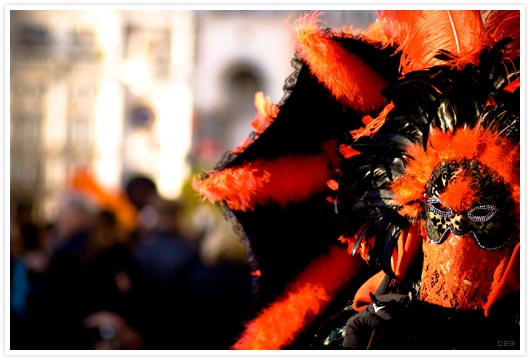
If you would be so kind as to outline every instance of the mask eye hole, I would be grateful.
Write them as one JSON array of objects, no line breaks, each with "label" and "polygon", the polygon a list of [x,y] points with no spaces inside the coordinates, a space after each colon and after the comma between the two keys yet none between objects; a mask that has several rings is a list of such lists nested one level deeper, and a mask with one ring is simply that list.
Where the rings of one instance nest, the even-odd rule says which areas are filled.
[{"label": "mask eye hole", "polygon": [[477,222],[483,222],[488,221],[493,218],[493,217],[498,211],[498,209],[493,205],[479,205],[468,211],[467,216],[470,220]]},{"label": "mask eye hole", "polygon": [[427,203],[431,211],[436,214],[446,218],[450,218],[454,216],[454,210],[447,206],[443,206],[441,200],[438,198],[429,198],[428,200],[427,198]]}]

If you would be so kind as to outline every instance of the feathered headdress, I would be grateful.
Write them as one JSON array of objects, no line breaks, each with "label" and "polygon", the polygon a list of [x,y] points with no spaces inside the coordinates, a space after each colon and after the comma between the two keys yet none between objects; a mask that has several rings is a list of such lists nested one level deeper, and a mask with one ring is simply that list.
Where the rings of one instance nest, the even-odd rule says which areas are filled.
[{"label": "feathered headdress", "polygon": [[[308,322],[320,314],[340,288],[361,272],[363,259],[383,270],[357,291],[355,304],[359,309],[368,293],[378,286],[383,272],[397,281],[415,281],[422,277],[419,299],[441,306],[488,311],[494,301],[507,292],[518,290],[516,278],[519,231],[519,11],[468,11],[434,10],[430,11],[379,11],[379,19],[365,31],[320,29],[317,14],[306,15],[293,25],[297,41],[294,73],[286,80],[286,95],[278,105],[269,104],[261,94],[255,100],[259,106],[255,133],[242,146],[227,155],[215,170],[196,180],[193,187],[205,198],[222,204],[240,223],[255,266],[260,270],[259,287],[264,307],[233,348],[240,349],[280,349],[290,344]],[[449,278],[435,264],[451,251],[446,270],[457,276]],[[468,257],[474,246],[485,252]],[[416,262],[423,262],[420,273],[412,271]],[[482,264],[475,275],[465,269]],[[348,249],[337,249],[343,243]]]}]

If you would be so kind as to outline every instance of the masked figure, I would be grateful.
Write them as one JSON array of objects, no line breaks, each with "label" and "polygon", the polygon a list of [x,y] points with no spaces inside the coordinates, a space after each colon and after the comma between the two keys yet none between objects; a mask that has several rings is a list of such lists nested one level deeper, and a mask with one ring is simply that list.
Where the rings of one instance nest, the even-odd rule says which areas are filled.
[{"label": "masked figure", "polygon": [[519,62],[519,11],[381,11],[378,20],[365,31],[322,29],[316,14],[307,15],[293,24],[297,41],[293,74],[286,80],[286,94],[279,104],[272,104],[261,94],[256,95],[257,116],[253,123],[256,130],[242,145],[226,155],[214,170],[195,180],[194,187],[203,197],[220,204],[239,226],[254,266],[260,309],[233,348],[238,349],[478,349],[519,348],[519,154],[520,85]]}]

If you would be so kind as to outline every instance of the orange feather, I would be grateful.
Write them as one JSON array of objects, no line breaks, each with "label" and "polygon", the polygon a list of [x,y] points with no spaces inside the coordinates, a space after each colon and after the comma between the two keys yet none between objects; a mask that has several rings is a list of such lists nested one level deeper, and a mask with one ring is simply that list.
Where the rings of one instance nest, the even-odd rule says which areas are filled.
[{"label": "orange feather", "polygon": [[363,128],[361,128],[350,131],[350,134],[355,141],[364,136],[373,136],[381,127],[385,123],[388,113],[394,108],[394,104],[391,102],[386,105],[380,113],[375,119],[369,115],[364,116],[362,120],[366,126]]},{"label": "orange feather", "polygon": [[264,205],[274,203],[284,206],[290,203],[301,201],[316,193],[325,189],[327,181],[332,175],[328,167],[328,159],[326,155],[293,155],[270,160],[261,159],[234,167],[212,172],[209,177],[202,180],[194,179],[192,186],[203,198],[213,202],[224,201],[231,209],[245,211],[254,209],[256,205]]},{"label": "orange feather", "polygon": [[277,350],[291,343],[303,328],[325,309],[335,294],[358,270],[362,265],[362,260],[358,257],[353,257],[339,247],[331,245],[329,253],[322,256],[314,261],[289,285],[285,294],[262,311],[258,317],[249,323],[240,338],[232,348],[236,350]]},{"label": "orange feather", "polygon": [[379,12],[380,20],[377,27],[370,29],[369,35],[378,34],[382,39],[387,38],[386,42],[398,44],[403,53],[401,64],[403,73],[446,63],[435,58],[440,50],[448,51],[456,57],[450,63],[455,66],[463,66],[470,62],[476,64],[480,53],[484,46],[492,45],[492,40],[484,28],[480,11],[434,10],[395,10]]},{"label": "orange feather", "polygon": [[277,116],[279,109],[278,105],[272,103],[269,97],[266,97],[263,92],[260,91],[255,94],[254,102],[257,112],[255,119],[251,122],[251,126],[258,132],[263,132],[265,128],[269,126]]},{"label": "orange feather", "polygon": [[[426,152],[421,144],[413,144],[406,150],[411,159],[407,166],[404,176],[395,180],[391,185],[394,200],[403,206],[402,214],[414,218],[418,216],[420,208],[416,204],[422,200],[425,185],[429,180],[434,170],[441,162],[457,159],[475,159],[495,171],[501,181],[507,183],[511,189],[518,209],[519,203],[519,193],[520,189],[519,176],[519,145],[515,144],[493,132],[478,127],[474,129],[464,128],[455,133],[438,130],[433,130],[429,138],[429,146]],[[453,204],[458,200],[452,200],[459,195],[468,197],[468,202],[473,200],[473,192],[466,192],[464,185],[454,189],[455,194],[448,195],[447,201]]]},{"label": "orange feather", "polygon": [[298,55],[306,61],[311,71],[330,91],[337,100],[343,104],[361,112],[369,112],[383,105],[386,101],[380,92],[388,85],[381,76],[359,57],[345,49],[335,42],[329,33],[325,33],[318,28],[318,13],[312,13],[301,18],[294,23]]},{"label": "orange feather", "polygon": [[507,52],[507,56],[512,59],[519,56],[520,52],[520,10],[503,10],[495,11],[491,10],[485,14],[484,25],[485,29],[490,35],[493,40],[496,41],[502,40],[503,38],[510,37],[514,37],[514,42],[509,45],[506,50]]},{"label": "orange feather", "polygon": [[450,207],[454,210],[458,212],[471,208],[474,202],[477,200],[478,196],[476,187],[474,186],[471,178],[467,177],[458,177],[449,183],[444,191],[440,196],[440,198],[444,204]]}]

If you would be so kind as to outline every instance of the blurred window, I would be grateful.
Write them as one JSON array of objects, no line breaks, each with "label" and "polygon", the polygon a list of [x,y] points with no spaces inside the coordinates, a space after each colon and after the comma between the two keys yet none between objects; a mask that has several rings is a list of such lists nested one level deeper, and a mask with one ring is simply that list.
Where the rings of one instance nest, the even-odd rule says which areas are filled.
[{"label": "blurred window", "polygon": [[240,112],[252,116],[255,111],[254,106],[254,96],[257,91],[263,90],[263,82],[261,78],[259,70],[250,64],[237,64],[231,67],[230,67],[225,76],[225,83],[226,93],[228,97],[228,103],[231,108],[236,109]]},{"label": "blurred window", "polygon": [[24,192],[29,190],[33,191],[38,184],[40,177],[40,166],[39,159],[32,156],[17,156],[17,162],[12,162],[10,172],[11,170],[11,187],[16,187],[19,191]]},{"label": "blurred window", "polygon": [[68,34],[68,41],[71,61],[82,62],[86,62],[97,61],[100,57],[100,53],[97,46],[95,35],[94,31],[89,29],[73,29]]},{"label": "blurred window", "polygon": [[52,44],[52,39],[49,30],[45,26],[34,24],[25,24],[21,26],[18,35],[18,44],[25,46],[46,46]]},{"label": "blurred window", "polygon": [[92,30],[84,29],[78,29],[71,31],[69,35],[70,39],[70,44],[75,47],[82,48],[94,48],[96,45],[94,32]]},{"label": "blurred window", "polygon": [[148,127],[153,124],[155,120],[155,116],[153,110],[149,106],[141,104],[143,105],[137,105],[132,107],[130,111],[129,120],[133,127]]},{"label": "blurred window", "polygon": [[39,113],[33,112],[35,113],[20,113],[12,118],[11,138],[13,142],[12,145],[19,147],[23,146],[29,148],[33,148],[39,144],[41,124],[41,117]]},{"label": "blurred window", "polygon": [[143,28],[129,23],[125,28],[125,40],[126,38],[125,55],[126,58],[144,58],[148,59],[153,71],[153,76],[158,79],[166,78],[169,74],[170,52],[170,45],[171,33],[169,28]]},{"label": "blurred window", "polygon": [[85,114],[79,113],[74,113],[70,115],[69,123],[68,136],[69,143],[72,148],[82,151],[88,150],[91,144],[91,124],[88,118]]}]

